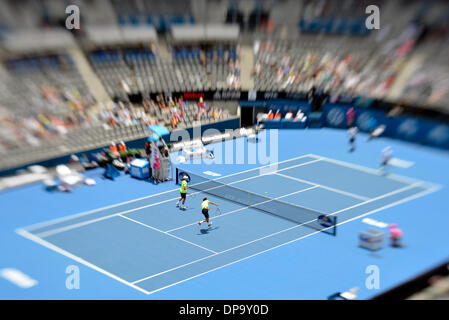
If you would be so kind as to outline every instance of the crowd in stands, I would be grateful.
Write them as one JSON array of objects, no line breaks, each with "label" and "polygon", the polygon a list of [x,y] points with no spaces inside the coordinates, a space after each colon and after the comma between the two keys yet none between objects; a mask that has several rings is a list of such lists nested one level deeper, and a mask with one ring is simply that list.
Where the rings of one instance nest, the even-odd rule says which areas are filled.
[{"label": "crowd in stands", "polygon": [[128,126],[143,122],[144,123],[151,124],[147,113],[143,107],[135,106],[129,103],[114,103],[108,107],[95,109],[90,108],[86,108],[84,104],[77,100],[68,100],[60,107],[65,106],[64,114],[58,113],[52,113],[50,109],[40,112],[31,112],[27,115],[16,115],[12,110],[5,108],[0,108],[0,150],[4,150],[29,146],[38,146],[43,142],[47,140],[53,141],[75,129],[87,128],[93,126],[99,126],[112,127],[120,125]]},{"label": "crowd in stands", "polygon": [[[131,103],[127,102],[120,102],[116,103],[112,103],[108,108],[101,109],[99,112],[92,115],[93,123],[100,124],[107,127],[125,126],[129,126],[136,125],[140,123],[144,123],[150,125],[152,124],[152,122],[148,112],[143,106],[135,105]],[[155,120],[156,125],[157,120]]]},{"label": "crowd in stands", "polygon": [[240,66],[239,53],[240,49],[239,45],[231,45],[227,46],[217,46],[208,48],[180,46],[173,48],[173,57],[176,63],[183,62],[189,64],[193,63],[196,64],[196,70],[190,70],[192,71],[201,74],[201,77],[208,80],[208,86],[217,87],[221,84],[225,88],[238,89],[240,86]]},{"label": "crowd in stands", "polygon": [[265,90],[301,91],[306,92],[313,87],[325,90],[331,94],[353,96],[367,96],[381,99],[387,96],[398,74],[405,59],[415,46],[419,31],[415,26],[411,25],[395,38],[388,41],[377,42],[371,38],[363,39],[346,39],[317,41],[313,38],[295,43],[269,40],[257,43],[255,47],[256,55],[256,60],[253,72],[256,89]]},{"label": "crowd in stands", "polygon": [[[42,141],[57,139],[71,130],[93,126],[115,127],[142,124],[162,124],[172,129],[191,125],[195,121],[216,121],[229,118],[229,110],[212,101],[186,101],[176,97],[165,99],[161,94],[154,99],[154,92],[178,92],[223,89],[238,89],[240,85],[239,45],[196,46],[178,46],[170,48],[171,54],[167,61],[162,61],[155,46],[137,49],[95,51],[88,54],[93,67],[110,96],[115,101],[126,101],[129,95],[140,93],[143,98],[143,103],[115,102],[106,106],[99,106],[79,73],[75,65],[67,55],[50,55],[3,61],[5,73],[0,72],[0,81],[5,86],[0,87],[0,152],[21,147],[40,145]],[[364,96],[383,99],[387,97],[406,61],[417,45],[421,32],[420,27],[411,23],[406,29],[390,38],[374,37],[317,40],[313,37],[303,37],[298,41],[281,41],[267,40],[255,42],[254,86],[255,90],[307,92],[313,87],[322,89],[333,95]],[[449,100],[449,86],[447,60],[443,46],[435,46],[424,62],[411,74],[400,94],[400,98],[411,102],[423,104],[444,103]]]},{"label": "crowd in stands", "polygon": [[89,123],[88,111],[96,102],[80,75],[72,60],[66,55],[44,55],[42,56],[17,58],[4,61],[4,72],[0,74],[0,80],[2,84],[0,91],[0,150],[23,147],[29,145],[34,146],[39,145],[41,140],[57,138],[60,134],[64,134],[73,128],[82,127]]},{"label": "crowd in stands", "polygon": [[268,113],[266,115],[266,120],[270,121],[275,120],[279,120],[283,119],[288,120],[295,122],[304,122],[308,119],[304,112],[300,109],[294,115],[294,113],[290,111],[285,114],[284,119],[281,112],[278,108],[275,113],[270,109]]},{"label": "crowd in stands", "polygon": [[130,94],[141,94],[146,97],[153,93],[164,92],[202,91],[208,89],[238,89],[240,85],[240,74],[239,47],[235,45],[229,46],[216,46],[209,48],[178,46],[172,48],[172,55],[168,57],[162,57],[158,52],[158,47],[154,45],[147,48],[102,50],[93,51],[88,54],[91,63],[109,95],[114,98],[125,98]]},{"label": "crowd in stands", "polygon": [[225,119],[229,117],[229,111],[225,109],[213,106],[208,107],[205,101],[201,97],[197,103],[187,102],[181,97],[169,98],[167,102],[160,93],[155,100],[149,98],[144,100],[143,104],[145,109],[157,119],[164,119],[168,120],[166,124],[173,129],[177,128],[180,124],[184,123],[188,125],[195,121],[212,120],[216,121],[221,119]]},{"label": "crowd in stands", "polygon": [[[4,71],[0,73],[0,80],[2,84],[0,91],[0,152],[30,146],[37,147],[45,141],[56,141],[71,130],[96,126],[112,127],[119,126],[129,126],[141,123],[150,125],[160,123],[175,128],[183,122],[187,125],[193,121],[209,119],[217,120],[227,116],[227,112],[218,108],[196,107],[195,110],[184,102],[182,98],[165,100],[161,94],[155,101],[149,98],[144,100],[142,104],[133,104],[129,102],[117,102],[106,105],[98,105],[69,55],[52,55],[26,56],[3,61]],[[141,59],[154,59],[153,51],[137,51],[127,50],[123,66],[127,68],[132,63]],[[120,56],[97,52],[94,56],[97,63],[101,59],[101,65],[107,68],[112,63]],[[120,87],[120,83],[109,83],[110,86]]]},{"label": "crowd in stands", "polygon": [[436,39],[432,41],[427,41],[420,47],[417,55],[424,58],[407,79],[405,85],[400,93],[402,99],[405,103],[444,108],[449,105],[449,58],[444,47],[444,40]]},{"label": "crowd in stands", "polygon": [[73,129],[88,126],[92,121],[88,112],[90,104],[81,97],[78,92],[63,92],[47,87],[41,87],[42,96],[38,103],[47,103],[47,108],[34,108],[32,102],[28,105],[29,111],[25,113],[19,113],[14,109],[8,108],[0,103],[0,150],[23,147],[28,145],[33,146],[38,146],[42,140],[55,139]]},{"label": "crowd in stands", "polygon": [[53,114],[49,112],[44,112],[27,116],[17,116],[10,110],[6,108],[0,108],[0,150],[5,151],[9,149],[31,146],[38,146],[43,142],[47,140],[55,141],[58,137],[67,134],[70,130],[95,126],[102,126],[106,128],[113,128],[119,126],[131,126],[139,124],[151,125],[156,124],[161,124],[173,129],[179,127],[183,122],[186,128],[195,121],[210,120],[215,121],[228,118],[230,114],[228,110],[216,107],[210,107],[201,99],[197,102],[186,103],[182,98],[169,98],[167,102],[160,94],[156,100],[148,98],[140,104],[135,104],[128,102],[116,102],[102,108],[92,109],[85,108],[83,104],[78,101],[76,103],[70,100],[66,102],[68,110],[64,116]]}]

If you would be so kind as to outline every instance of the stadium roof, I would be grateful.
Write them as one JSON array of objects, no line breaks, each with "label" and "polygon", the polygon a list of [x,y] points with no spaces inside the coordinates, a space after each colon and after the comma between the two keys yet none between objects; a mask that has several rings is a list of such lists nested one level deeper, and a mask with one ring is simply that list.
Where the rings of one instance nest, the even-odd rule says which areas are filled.
[{"label": "stadium roof", "polygon": [[157,41],[157,34],[155,28],[151,26],[129,26],[121,28],[114,26],[89,26],[87,29],[87,36],[94,44],[99,45],[110,45],[128,43],[132,43],[148,41]]},{"label": "stadium roof", "polygon": [[135,42],[148,41],[146,42],[153,41],[157,41],[157,35],[156,30],[154,27],[150,26],[138,26],[134,27],[126,27],[122,28],[123,40],[126,42]]},{"label": "stadium roof", "polygon": [[3,42],[3,46],[10,51],[19,52],[27,52],[41,50],[45,50],[66,49],[76,45],[72,34],[64,29],[39,29],[37,30],[33,30],[19,31],[7,34]]},{"label": "stadium roof", "polygon": [[238,25],[226,25],[214,24],[210,24],[206,26],[206,39],[209,40],[237,40],[239,36],[239,32],[240,30]]},{"label": "stadium roof", "polygon": [[171,27],[171,33],[174,41],[177,42],[210,41],[236,41],[239,36],[239,25],[212,24],[207,24],[205,25],[177,25]]},{"label": "stadium roof", "polygon": [[123,42],[123,36],[120,28],[113,26],[90,26],[86,28],[87,36],[94,44],[99,45],[106,45],[119,44]]}]

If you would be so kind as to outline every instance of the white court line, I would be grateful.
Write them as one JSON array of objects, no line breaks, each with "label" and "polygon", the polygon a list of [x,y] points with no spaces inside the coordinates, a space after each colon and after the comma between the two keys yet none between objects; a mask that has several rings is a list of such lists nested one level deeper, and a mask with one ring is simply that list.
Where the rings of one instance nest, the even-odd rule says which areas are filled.
[{"label": "white court line", "polygon": [[[259,171],[260,169],[272,166],[277,166],[277,165],[291,161],[297,160],[302,158],[311,157],[315,157],[311,154],[308,154],[285,160],[276,162],[274,163],[265,165],[250,169],[241,171],[231,174],[215,179],[218,180],[224,179],[228,177],[237,175],[242,173],[246,173],[252,171]],[[316,160],[312,160],[310,161],[314,161]]]},{"label": "white court line", "polygon": [[131,287],[137,290],[146,294],[151,293],[111,273],[75,255],[52,244],[36,236],[23,229],[17,229],[16,233],[22,236],[43,246],[48,248],[69,258],[77,262],[93,269],[114,279]]},{"label": "white court line", "polygon": [[179,191],[179,189],[174,189],[162,192],[161,192],[157,194],[147,196],[131,200],[115,204],[99,208],[83,212],[76,214],[63,217],[54,219],[39,223],[33,225],[29,227],[27,227],[27,230],[30,231],[61,222],[68,220],[70,220],[83,216],[95,213],[101,211],[116,207],[130,203],[135,202],[149,198],[176,191]]},{"label": "white court line", "polygon": [[[153,275],[147,277],[133,282],[133,284],[135,284],[155,277],[175,270],[200,261],[205,260],[214,256],[222,254],[236,249],[247,245],[273,236],[282,233],[299,227],[311,222],[315,221],[316,219],[299,224],[297,224],[293,226],[267,235],[236,246],[220,251],[213,255],[201,258],[185,264],[169,269]],[[319,231],[325,230],[325,228],[324,227],[323,229]],[[243,209],[239,209],[237,210],[241,210]]]},{"label": "white court line", "polygon": [[[313,157],[329,162],[361,171],[372,174],[372,175],[379,176],[377,169],[370,168],[343,161],[330,158],[313,154],[309,154],[309,156]],[[428,185],[434,187],[432,186],[440,187],[440,185],[408,177],[395,174],[390,174],[385,178],[408,184],[419,183]]]},{"label": "white court line", "polygon": [[217,254],[217,252],[204,247],[189,241],[184,239],[168,233],[161,230],[148,225],[138,221],[122,215],[118,215],[121,217],[128,220],[143,226],[150,229],[154,230],[167,235],[174,238],[200,248],[204,250],[208,251],[212,253]]},{"label": "white court line", "polygon": [[[31,231],[43,227],[57,223],[83,216],[91,214],[108,209],[131,203],[150,198],[158,196],[167,193],[179,191],[179,188],[177,188],[155,194],[131,200],[99,208],[75,214],[64,217],[54,219],[39,223],[26,227],[28,231]],[[292,161],[307,157],[311,157],[311,154],[307,154],[301,156],[277,162],[272,164],[264,165],[259,167],[241,171],[218,178],[217,180],[224,179],[235,175],[252,171],[256,171],[266,167],[273,166],[290,161]]]},{"label": "white court line", "polygon": [[[154,206],[173,201],[179,199],[179,197],[168,199],[162,201],[131,209],[104,216],[99,218],[89,220],[74,224],[46,231],[36,234],[38,236],[42,238],[77,228],[108,219],[121,215],[127,214],[133,212],[146,208]],[[230,185],[257,178],[262,175],[257,175],[229,183],[227,184]],[[207,190],[211,190],[222,187],[220,184],[219,186],[207,189]],[[191,194],[199,194],[205,191],[197,191]],[[307,162],[296,166],[305,165],[310,162]],[[311,163],[322,160],[312,160]],[[236,187],[232,187],[236,189],[243,190]],[[315,185],[311,183],[307,184]],[[210,181],[215,181],[214,179]]]},{"label": "white court line", "polygon": [[[436,187],[424,190],[420,192],[397,201],[384,206],[380,208],[378,208],[368,212],[344,221],[341,223],[337,223],[337,226],[341,224],[348,223],[346,222],[352,221],[370,214],[383,210],[397,205],[423,196],[437,191],[441,188]],[[337,213],[332,213],[335,214]]]},{"label": "white court line", "polygon": [[322,161],[322,159],[318,159],[310,161],[309,161],[305,163],[300,164],[291,166],[286,168],[277,170],[272,172],[268,172],[267,174],[270,174],[283,171],[298,167],[305,165],[311,164],[317,162]]},{"label": "white court line", "polygon": [[[313,163],[321,161],[324,161],[320,159],[316,159],[314,160],[308,161],[303,163],[297,164],[294,165],[283,169],[278,169],[280,170],[273,171],[273,173],[278,172],[284,171],[290,169],[297,168],[295,167],[300,167],[304,165]],[[269,175],[272,172],[268,172]]]},{"label": "white court line", "polygon": [[[298,167],[310,164],[317,162],[322,161],[322,159],[316,159],[307,162],[295,165],[293,165],[289,167],[283,169],[277,170],[271,171],[273,172],[267,171],[269,172],[262,174],[257,175],[259,176],[268,175],[273,174],[273,173],[282,171]],[[276,165],[278,164],[274,165],[272,166],[278,166]]]},{"label": "white court line", "polygon": [[[415,185],[410,185],[406,187],[396,190],[384,195],[379,196],[376,198],[370,199],[364,202],[359,203],[355,205],[336,211],[327,215],[335,215],[342,212],[361,206],[374,201],[380,200],[384,198],[410,189],[419,185],[417,182]],[[243,244],[241,244],[235,247],[227,249],[218,253],[219,254],[230,251],[235,249],[246,245],[272,236],[287,231],[294,229],[311,222],[315,221],[315,219],[308,221],[303,223],[268,235],[258,239],[253,240]],[[141,282],[168,272],[170,272],[188,265],[207,259],[214,256],[209,256],[207,257],[201,258],[185,264],[170,269],[148,277],[132,282],[135,284]],[[335,227],[339,225],[338,223]],[[326,228],[322,230],[326,230]]]},{"label": "white court line", "polygon": [[[273,173],[271,172],[267,172],[269,173],[260,174],[239,180],[231,182],[226,184],[219,181],[218,180],[222,179],[224,178],[213,179],[209,179],[198,174],[197,175],[205,179],[207,183],[212,182],[218,182],[222,184],[217,186],[216,187],[208,188],[207,191],[197,191],[196,193],[202,193],[200,192],[208,193],[206,192],[208,191],[216,189],[222,187],[226,185],[232,185],[249,180],[255,179],[264,176],[272,175]],[[295,165],[281,170],[284,170],[296,167],[307,165],[322,160],[313,160],[301,164]],[[242,191],[246,193],[248,192],[255,195],[259,196],[263,196],[262,195],[253,193],[237,187],[233,186],[234,189],[237,189]],[[194,186],[199,185],[205,183],[203,182],[199,182],[188,187],[195,190]],[[313,183],[306,183],[310,185],[316,185]]]},{"label": "white court line", "polygon": [[[65,221],[74,219],[83,216],[91,214],[108,209],[131,203],[168,193],[177,191],[180,189],[172,189],[160,193],[139,198],[91,210],[68,216],[54,219],[32,225],[25,228],[30,231],[43,227]],[[371,174],[378,175],[376,170],[369,168],[345,162],[313,154],[304,155],[270,164],[238,172],[218,178],[217,180],[223,179],[243,173],[260,170],[260,169],[296,160],[307,157],[313,157],[319,160],[323,160],[359,170],[364,171]],[[428,184],[426,185],[441,187],[441,186],[436,184],[409,178],[397,175],[390,174],[391,178],[395,177],[395,180],[408,183],[413,182],[422,182]],[[279,171],[285,170],[290,168],[280,169]]]},{"label": "white court line", "polygon": [[[45,237],[77,228],[108,219],[120,215],[126,214],[157,205],[168,202],[173,201],[179,199],[177,197],[140,207],[135,208],[98,218],[54,229],[37,234],[40,237]],[[370,199],[365,197],[364,197],[333,188],[328,187],[323,185],[318,186],[328,189],[335,192],[351,196],[365,201]],[[318,184],[309,181],[280,174],[276,172],[276,174],[311,185],[319,185]],[[302,166],[322,160],[323,159],[317,159],[289,167],[279,170],[280,171],[287,170],[291,168],[296,167]],[[228,183],[230,185],[253,179],[260,177],[262,175],[258,175]],[[228,176],[217,179],[212,179],[209,181],[214,181],[222,179],[228,177]],[[233,188],[246,192],[248,192],[240,188],[234,186]],[[222,187],[220,186],[216,186],[207,190],[211,190]],[[200,193],[203,191],[198,191],[193,193],[196,194]],[[236,175],[240,173],[236,173],[231,175]]]},{"label": "white court line", "polygon": [[115,217],[123,214],[127,214],[136,211],[146,208],[158,205],[164,203],[172,201],[178,199],[178,198],[179,197],[165,200],[155,203],[140,207],[120,212],[94,219],[89,220],[74,224],[54,229],[36,234],[38,236],[42,238],[46,237],[63,232],[67,231],[84,226],[101,221]]},{"label": "white court line", "polygon": [[279,173],[274,173],[277,175],[293,180],[300,182],[314,184],[324,189],[325,189],[338,193],[365,201],[369,200],[371,198],[366,197],[356,194],[337,189],[330,187],[322,185],[306,180],[290,176]]},{"label": "white court line", "polygon": [[[210,220],[219,218],[237,212],[250,208],[254,207],[254,206],[258,205],[275,200],[279,199],[296,194],[310,190],[318,188],[318,186],[314,186],[294,192],[265,201],[252,205],[242,207],[222,214],[218,216],[211,217]],[[192,224],[183,225],[183,226],[168,230],[165,232],[171,232],[175,231],[191,226],[195,225],[197,223],[190,223]],[[304,208],[308,209],[309,208],[303,207]]]},{"label": "white court line", "polygon": [[[33,235],[22,229],[23,230],[16,231],[23,236],[41,244],[47,247],[71,258],[92,268],[110,276],[113,278],[133,287],[138,290],[147,294],[153,293],[162,290],[166,288],[213,271],[234,263],[250,258],[254,256],[301,239],[320,232],[322,231],[317,231],[303,237],[284,243],[280,245],[244,258],[216,268],[195,276],[156,290],[151,292],[142,289],[116,276],[93,265],[88,262],[65,251]],[[435,191],[442,187],[434,184],[434,187],[414,195],[369,212],[337,224],[337,226],[342,224],[373,213],[398,204],[424,195]],[[160,193],[161,194],[176,191],[176,189]],[[253,170],[260,170],[260,167],[254,169],[246,170],[246,172]],[[99,211],[106,208],[101,208],[92,211]],[[244,171],[233,174],[233,175],[240,174]],[[47,224],[51,224],[51,220],[45,223]],[[312,156],[314,155],[305,155],[301,157]],[[369,173],[373,173],[374,170],[370,170]],[[148,196],[151,197],[156,196],[159,194]],[[128,202],[138,201],[136,199]],[[61,218],[63,219],[67,219],[71,217]],[[293,159],[291,159],[282,162],[290,161]],[[410,188],[413,186],[409,186],[405,188]],[[274,165],[271,164],[264,167]],[[360,167],[363,169],[368,169],[366,168]],[[119,204],[111,206],[118,206]],[[224,178],[229,177],[225,176]]]},{"label": "white court line", "polygon": [[[275,249],[297,241],[311,236],[319,233],[322,231],[315,231],[311,233],[281,244],[248,256],[218,267],[209,270],[199,274],[190,277],[171,284],[154,290],[149,292],[149,295],[176,285],[187,281],[201,276],[208,273],[215,271],[228,266],[248,259],[258,255]],[[428,189],[414,195],[405,198],[374,210],[368,212],[342,222],[337,224],[336,227],[346,223],[374,213],[388,208],[411,200],[416,198],[421,197],[429,193],[436,191],[435,189]]]},{"label": "white court line", "polygon": [[[148,295],[189,280],[225,267],[230,265],[250,258],[277,248],[294,242],[321,232],[322,231],[316,231],[312,233],[284,243],[279,245],[257,253],[246,257],[221,266],[207,271],[203,273],[190,277],[169,285],[157,289],[150,292],[139,287],[96,266],[44,240],[22,229],[20,229],[15,231],[24,237],[36,242],[48,248],[57,252],[106,275],[138,290]],[[361,217],[365,216],[392,206],[417,198],[429,193],[433,192],[439,189],[439,187],[434,187],[436,188],[426,190],[417,194],[410,196],[398,201],[353,218],[337,224],[336,226],[338,226]]]},{"label": "white court line", "polygon": [[349,207],[341,210],[339,210],[328,215],[335,215],[341,212],[352,209],[361,205],[362,205],[385,198],[404,191],[420,186],[421,186],[421,183],[415,183],[410,185],[409,185],[399,189],[397,189],[388,193],[382,195],[375,198],[370,199],[366,201]]}]

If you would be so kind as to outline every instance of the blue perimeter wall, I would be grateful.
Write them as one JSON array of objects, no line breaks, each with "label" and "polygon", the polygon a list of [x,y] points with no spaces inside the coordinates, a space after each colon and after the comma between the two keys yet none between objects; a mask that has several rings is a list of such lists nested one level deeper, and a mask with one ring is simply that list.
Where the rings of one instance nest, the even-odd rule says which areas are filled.
[{"label": "blue perimeter wall", "polygon": [[[431,120],[424,118],[404,115],[395,117],[389,117],[386,112],[378,109],[363,107],[358,107],[348,103],[326,103],[322,105],[321,123],[324,127],[347,129],[346,113],[351,107],[355,107],[356,115],[355,123],[359,130],[365,132],[370,132],[377,127],[383,124],[386,128],[383,135],[415,143],[429,145],[441,148],[449,149],[449,124],[441,121]],[[277,100],[255,101],[240,101],[240,107],[267,107],[268,111],[271,110],[275,113],[279,108],[283,118],[287,112],[296,113],[300,108],[310,119],[311,113],[311,104],[306,101],[275,99]],[[301,123],[282,119],[280,120],[265,121],[265,126],[267,129],[296,128],[306,127]]]},{"label": "blue perimeter wall", "polygon": [[[356,114],[355,122],[360,131],[366,132],[370,132],[381,124],[386,125],[386,129],[383,135],[415,143],[429,145],[440,148],[449,149],[449,124],[444,122],[406,115],[394,117],[389,117],[385,111],[364,107],[358,107],[348,103],[324,103],[322,109],[321,120],[321,124],[326,127],[347,129],[346,113],[349,108],[354,107]],[[257,100],[253,101],[243,100],[238,101],[241,107],[265,107],[275,113],[279,108],[283,118],[288,111],[294,114],[300,109],[305,113],[310,121],[311,115],[311,103],[304,100],[278,99],[270,100]],[[224,121],[201,126],[201,135],[205,130],[213,128],[223,132],[226,129],[235,129],[240,127],[240,118],[236,118]],[[305,128],[307,124],[283,119],[281,120],[266,121],[264,126],[268,129],[295,128]],[[70,158],[70,154],[44,161],[35,164],[46,166],[53,166],[68,162]],[[126,142],[129,148],[143,148],[146,137],[139,139]],[[10,169],[0,172],[0,176],[8,175],[13,173],[17,170],[25,168],[32,164],[28,164],[23,166]],[[103,151],[103,147],[95,149],[87,150],[77,153],[78,155],[84,153],[90,154]],[[194,131],[193,127],[186,129],[191,137]],[[174,130],[173,134],[178,134],[181,130]],[[169,137],[164,137],[168,144]]]},{"label": "blue perimeter wall", "polygon": [[[36,163],[27,164],[22,166],[5,170],[0,172],[0,176],[4,176],[12,174],[18,170],[24,169],[31,165],[39,165],[47,167],[51,167],[56,166],[60,164],[64,164],[68,163],[72,154],[67,154],[56,158],[50,159]],[[219,122],[203,125],[200,127],[196,127],[202,135],[205,131],[212,128],[222,131],[226,129],[236,129],[240,127],[240,118],[231,119]],[[127,147],[132,149],[137,148],[144,148],[147,137],[138,139],[127,141],[126,142]],[[83,154],[88,154],[86,155],[102,152],[107,145],[99,148],[86,150],[77,153],[75,154],[79,156]],[[191,137],[194,131],[194,128],[187,128],[185,129]],[[170,143],[170,136],[168,135],[163,137],[166,143]],[[176,134],[182,131],[182,129],[173,131],[173,134]]]},{"label": "blue perimeter wall", "polygon": [[[394,138],[421,144],[425,144],[447,149],[449,149],[449,126],[447,123],[410,116],[405,116],[389,117],[385,111],[356,107],[354,107],[356,113],[355,124],[362,132],[370,132],[375,128],[382,124],[386,126],[384,135]],[[347,128],[346,119],[346,112],[353,106],[346,104],[323,104],[322,122],[324,126],[335,128]]]}]

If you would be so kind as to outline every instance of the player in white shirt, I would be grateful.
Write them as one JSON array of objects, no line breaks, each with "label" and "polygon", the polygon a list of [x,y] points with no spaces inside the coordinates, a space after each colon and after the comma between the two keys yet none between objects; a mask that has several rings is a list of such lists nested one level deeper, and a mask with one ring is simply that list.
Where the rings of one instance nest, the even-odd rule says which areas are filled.
[{"label": "player in white shirt", "polygon": [[381,164],[379,170],[381,171],[386,169],[386,167],[391,159],[392,157],[393,152],[391,147],[389,146],[382,150],[382,157]]},{"label": "player in white shirt", "polygon": [[356,136],[358,132],[358,131],[357,127],[354,126],[348,129],[349,140],[350,148],[349,152],[351,152],[355,151],[355,142]]}]

